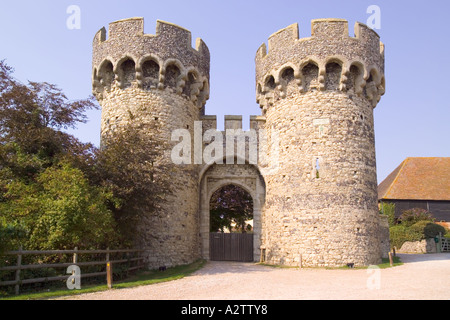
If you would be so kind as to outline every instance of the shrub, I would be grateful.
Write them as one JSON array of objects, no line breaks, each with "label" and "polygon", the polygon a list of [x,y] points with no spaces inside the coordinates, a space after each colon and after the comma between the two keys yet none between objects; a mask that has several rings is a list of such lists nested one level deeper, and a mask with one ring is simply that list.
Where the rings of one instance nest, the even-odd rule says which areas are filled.
[{"label": "shrub", "polygon": [[[23,239],[26,235],[24,231],[20,225],[5,224],[0,219],[0,256],[6,251],[16,249],[19,245],[17,242],[18,239]],[[0,259],[0,265],[3,263]]]},{"label": "shrub", "polygon": [[66,162],[62,162],[46,169],[35,178],[35,182],[27,184],[20,180],[16,180],[9,183],[4,194],[4,201],[0,203],[0,211],[4,216],[4,221],[0,221],[0,239],[2,243],[7,241],[17,247],[20,239],[23,246],[29,250],[41,250],[62,249],[78,247],[87,249],[92,248],[106,247],[116,241],[115,224],[113,215],[106,203],[110,201],[114,201],[114,197],[104,188],[91,185],[82,171]]},{"label": "shrub", "polygon": [[411,226],[416,223],[420,221],[423,221],[434,222],[434,218],[430,212],[424,209],[418,208],[412,208],[414,209],[405,210],[401,215],[398,220],[402,225],[407,226]]},{"label": "shrub", "polygon": [[403,225],[397,225],[390,228],[390,237],[391,247],[394,247],[401,248],[404,242],[409,241],[418,241],[423,240],[424,237],[422,232],[419,232],[411,228],[409,228]]},{"label": "shrub", "polygon": [[380,204],[380,214],[386,215],[388,218],[388,220],[389,226],[393,226],[396,224],[395,211],[395,204],[393,203],[384,203],[384,202]]},{"label": "shrub", "polygon": [[423,237],[423,239],[436,237],[440,233],[445,234],[446,231],[444,227],[434,223],[432,223],[428,221],[419,221],[410,227],[410,229],[414,232],[418,232],[422,233]]}]

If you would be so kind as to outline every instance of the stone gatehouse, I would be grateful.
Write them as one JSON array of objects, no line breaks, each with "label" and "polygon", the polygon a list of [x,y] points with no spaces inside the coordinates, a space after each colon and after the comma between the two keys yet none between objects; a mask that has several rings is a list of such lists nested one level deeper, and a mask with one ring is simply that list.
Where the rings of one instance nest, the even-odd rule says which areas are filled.
[{"label": "stone gatehouse", "polygon": [[[220,146],[211,137],[217,133],[226,136],[228,130],[242,130],[242,116],[225,117],[225,133],[217,130],[217,117],[206,114],[205,104],[209,98],[210,55],[207,45],[199,38],[195,48],[191,48],[191,32],[168,22],[158,21],[155,35],[145,34],[143,18],[131,18],[110,23],[108,35],[104,27],[95,36],[93,44],[93,91],[102,108],[102,138],[114,134],[115,129],[134,121],[146,124],[157,122],[164,129],[160,136],[175,147],[179,141],[173,139],[174,132],[181,129],[193,139],[201,153],[214,150],[214,161],[205,161],[192,153],[191,161],[175,164],[168,149],[164,161],[173,167],[173,193],[162,209],[164,218],[143,214],[136,241],[146,252],[149,267],[168,266],[190,263],[200,258],[209,259],[209,203],[212,194],[221,187],[231,184],[241,187],[252,196],[254,207],[253,260],[264,259],[267,263],[297,266],[301,262],[305,266],[339,266],[351,263],[358,265],[377,264],[389,250],[387,223],[378,213],[373,111],[384,92],[384,47],[375,31],[357,22],[354,37],[349,36],[347,21],[339,19],[320,19],[312,21],[312,36],[299,39],[297,23],[273,34],[256,52],[256,99],[262,110],[261,115],[250,117],[250,131],[255,133],[258,157],[254,158],[251,151],[252,138],[245,139],[244,148],[230,157],[228,151],[239,151],[235,139],[222,141]],[[200,140],[196,140],[196,130],[201,130]]]}]

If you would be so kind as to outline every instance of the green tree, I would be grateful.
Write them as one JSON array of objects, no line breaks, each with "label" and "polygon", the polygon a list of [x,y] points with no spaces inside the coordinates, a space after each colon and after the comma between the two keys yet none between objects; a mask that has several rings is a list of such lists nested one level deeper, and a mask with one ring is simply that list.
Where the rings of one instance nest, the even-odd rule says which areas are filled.
[{"label": "green tree", "polygon": [[12,77],[12,67],[0,60],[0,236],[3,242],[16,246],[20,243],[29,248],[42,249],[53,249],[81,247],[115,246],[109,241],[119,241],[124,245],[129,244],[141,212],[156,214],[170,191],[171,166],[162,159],[167,146],[157,126],[136,127],[132,126],[121,128],[109,138],[102,141],[102,148],[98,149],[91,144],[85,144],[64,131],[86,121],[86,110],[97,107],[92,98],[70,101],[59,88],[52,84],[32,82],[23,84]]},{"label": "green tree", "polygon": [[111,210],[106,205],[106,200],[114,202],[112,193],[103,188],[91,185],[81,170],[74,168],[68,164],[63,164],[49,168],[39,176],[38,181],[42,189],[39,195],[39,203],[41,207],[41,214],[36,222],[36,227],[31,234],[30,241],[34,243],[39,243],[41,248],[70,248],[75,245],[84,248],[93,248],[101,246],[105,248],[109,245],[113,245],[115,224]]},{"label": "green tree", "polygon": [[[25,233],[23,229],[19,226],[14,225],[6,223],[5,219],[1,219],[0,224],[0,256],[3,252],[11,250],[16,249],[20,246],[20,239],[25,238]],[[0,265],[2,265],[2,261],[0,259]]]},{"label": "green tree", "polygon": [[237,186],[233,185],[228,185],[216,191],[212,196],[210,202],[210,226],[211,232],[224,231],[226,227],[229,230],[235,229],[240,232],[244,233],[251,230],[251,226],[247,222],[253,219],[253,200],[249,193]]},{"label": "green tree", "polygon": [[386,215],[388,218],[388,220],[389,226],[393,226],[396,224],[395,211],[395,203],[382,202],[380,205],[380,214]]},{"label": "green tree", "polygon": [[173,170],[171,164],[164,160],[164,151],[168,150],[167,142],[162,139],[157,126],[148,126],[144,128],[130,124],[126,127],[122,127],[107,139],[104,139],[102,147],[97,154],[96,170],[98,183],[112,191],[115,199],[120,199],[120,206],[114,204],[112,208],[122,234],[129,239],[133,238],[138,221],[142,218],[142,214],[152,214],[157,215],[166,199],[167,195],[171,193],[171,175]]},{"label": "green tree", "polygon": [[31,249],[54,249],[92,246],[97,247],[105,244],[110,236],[114,234],[111,209],[105,205],[117,203],[107,188],[94,184],[96,148],[89,144],[85,144],[63,130],[75,127],[77,123],[86,121],[85,111],[96,107],[92,98],[83,100],[71,101],[54,85],[46,83],[29,82],[25,85],[13,78],[13,69],[0,60],[0,240],[5,248],[16,247],[20,244]]},{"label": "green tree", "polygon": [[44,167],[50,165],[62,156],[72,157],[74,161],[77,157],[83,159],[88,156],[92,156],[93,145],[82,143],[73,136],[62,131],[69,128],[75,128],[76,124],[86,122],[85,111],[96,107],[92,97],[82,100],[70,101],[59,88],[54,85],[46,83],[29,82],[26,86],[12,77],[12,69],[0,60],[0,143],[2,148],[0,165],[7,166],[10,155],[14,158],[14,152],[20,149],[23,153],[36,155],[45,162]]},{"label": "green tree", "polygon": [[20,242],[25,248],[38,250],[63,249],[70,249],[76,246],[83,248],[91,248],[106,247],[115,241],[114,237],[115,223],[111,210],[106,206],[106,201],[113,201],[112,194],[103,188],[90,185],[88,180],[80,169],[74,168],[68,163],[62,163],[48,168],[37,177],[36,182],[31,184],[20,181],[15,181],[7,186],[5,196],[8,201],[0,202],[0,210],[4,214],[9,225],[19,225],[26,233],[26,237]]}]

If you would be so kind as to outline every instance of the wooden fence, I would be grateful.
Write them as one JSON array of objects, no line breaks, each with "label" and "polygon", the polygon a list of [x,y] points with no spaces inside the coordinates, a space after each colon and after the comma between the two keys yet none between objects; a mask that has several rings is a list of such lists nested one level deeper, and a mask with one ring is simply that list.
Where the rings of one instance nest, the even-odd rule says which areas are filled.
[{"label": "wooden fence", "polygon": [[[123,271],[127,272],[139,270],[143,267],[143,257],[141,257],[142,250],[129,249],[125,250],[79,250],[76,248],[73,250],[57,250],[35,251],[28,251],[22,250],[6,252],[4,255],[17,257],[15,265],[0,267],[0,272],[4,273],[11,272],[15,272],[15,280],[3,281],[0,280],[0,286],[15,286],[15,295],[19,294],[21,285],[57,281],[67,280],[71,275],[45,277],[25,279],[21,279],[21,270],[27,270],[45,269],[52,268],[67,268],[71,266],[85,267],[92,266],[105,266],[105,271],[88,273],[81,273],[80,278],[84,278],[104,276],[107,280],[107,265],[118,265],[128,263],[127,268]],[[22,264],[23,257],[29,255],[72,255],[72,262],[62,263],[44,263]],[[93,261],[79,262],[79,255],[93,255],[91,254],[105,255],[105,259],[97,260]],[[113,254],[125,254],[127,257],[114,260],[110,259]],[[131,257],[134,253],[136,257]]]}]

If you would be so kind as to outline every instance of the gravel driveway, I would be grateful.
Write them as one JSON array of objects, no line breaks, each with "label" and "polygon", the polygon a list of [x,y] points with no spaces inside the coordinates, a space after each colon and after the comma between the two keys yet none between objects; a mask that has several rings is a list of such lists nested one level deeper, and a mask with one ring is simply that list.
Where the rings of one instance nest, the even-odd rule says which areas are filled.
[{"label": "gravel driveway", "polygon": [[331,270],[321,269],[298,269],[276,268],[252,264],[228,262],[208,262],[204,268],[185,278],[175,281],[127,289],[119,289],[96,293],[86,294],[63,299],[86,300],[303,300],[318,299],[323,300],[336,299],[367,300],[386,299],[390,300],[413,299],[427,300],[429,299],[450,300],[450,252],[441,254],[424,254],[420,255],[404,254],[399,255],[404,265],[386,269],[335,269]]}]

